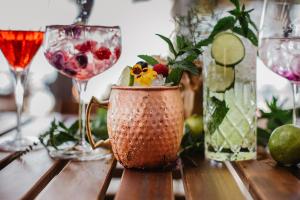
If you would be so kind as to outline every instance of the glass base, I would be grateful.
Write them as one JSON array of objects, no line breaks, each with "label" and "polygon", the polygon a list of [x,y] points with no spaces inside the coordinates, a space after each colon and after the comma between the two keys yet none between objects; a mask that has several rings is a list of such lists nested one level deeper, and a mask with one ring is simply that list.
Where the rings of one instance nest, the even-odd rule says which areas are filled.
[{"label": "glass base", "polygon": [[256,159],[256,152],[241,152],[235,153],[217,152],[206,151],[205,154],[206,158],[217,161],[236,161],[249,160]]},{"label": "glass base", "polygon": [[[9,138],[0,142],[0,151],[6,151],[11,152],[16,151],[35,150],[39,149],[42,147],[37,137],[29,136],[24,136],[19,139],[11,138]],[[32,149],[30,147],[31,145]]]},{"label": "glass base", "polygon": [[103,149],[98,148],[98,149],[93,150],[89,145],[85,146],[78,145],[71,148],[61,149],[56,150],[56,149],[49,151],[49,154],[52,158],[57,159],[68,159],[80,161],[97,160],[101,159],[110,158],[112,155],[111,151]]}]

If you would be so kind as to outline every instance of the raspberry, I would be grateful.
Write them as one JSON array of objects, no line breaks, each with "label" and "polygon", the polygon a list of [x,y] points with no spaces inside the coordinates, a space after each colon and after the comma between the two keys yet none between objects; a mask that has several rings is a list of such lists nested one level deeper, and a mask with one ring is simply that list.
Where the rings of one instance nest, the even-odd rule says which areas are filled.
[{"label": "raspberry", "polygon": [[110,49],[109,49],[106,47],[101,47],[96,51],[94,53],[95,57],[99,59],[100,60],[102,60],[109,59],[111,55],[111,53]]},{"label": "raspberry", "polygon": [[94,51],[96,47],[97,43],[96,41],[89,40],[81,44],[76,45],[75,48],[76,49],[81,52],[84,53],[88,52],[89,51]]},{"label": "raspberry", "polygon": [[169,73],[169,70],[167,66],[163,64],[157,64],[153,66],[153,70],[157,72],[159,74],[161,74],[165,77],[167,77]]},{"label": "raspberry", "polygon": [[121,53],[121,49],[118,47],[117,46],[114,50],[114,53],[117,59],[119,59]]}]

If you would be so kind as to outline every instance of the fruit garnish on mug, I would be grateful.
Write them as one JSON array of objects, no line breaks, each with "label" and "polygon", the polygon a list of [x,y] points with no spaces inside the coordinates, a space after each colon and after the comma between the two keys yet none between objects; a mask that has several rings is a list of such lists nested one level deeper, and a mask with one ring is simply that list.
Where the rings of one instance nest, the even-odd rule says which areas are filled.
[{"label": "fruit garnish on mug", "polygon": [[123,86],[142,86],[146,87],[157,86],[174,86],[179,85],[182,75],[184,71],[188,72],[194,75],[198,75],[199,71],[197,67],[194,63],[202,52],[199,48],[196,48],[194,44],[184,37],[182,36],[177,36],[174,43],[168,38],[159,34],[156,34],[167,43],[170,51],[170,56],[168,56],[166,62],[161,62],[161,59],[157,59],[155,56],[143,55],[139,55],[138,57],[143,60],[138,62],[132,66],[125,67],[119,79],[119,84]]}]

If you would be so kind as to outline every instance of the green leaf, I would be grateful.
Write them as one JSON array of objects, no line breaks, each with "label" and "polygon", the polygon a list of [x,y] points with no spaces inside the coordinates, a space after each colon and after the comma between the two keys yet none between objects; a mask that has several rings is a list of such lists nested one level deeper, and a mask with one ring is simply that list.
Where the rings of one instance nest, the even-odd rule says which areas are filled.
[{"label": "green leaf", "polygon": [[248,34],[249,27],[248,29],[248,24],[247,19],[243,16],[242,15],[239,19],[239,22],[241,26],[242,30],[245,36],[246,35]]},{"label": "green leaf", "polygon": [[154,58],[150,56],[146,55],[138,55],[138,57],[142,59],[148,63],[148,64],[153,65],[160,63]]},{"label": "green leaf", "polygon": [[198,48],[200,48],[204,46],[208,46],[211,42],[212,44],[213,38],[214,37],[209,38],[211,37],[204,39],[197,43],[196,46]]},{"label": "green leaf", "polygon": [[185,46],[186,48],[184,37],[182,36],[177,35],[176,38],[177,49],[180,50],[184,48]]},{"label": "green leaf", "polygon": [[59,146],[66,142],[72,141],[76,142],[79,140],[72,135],[66,132],[59,132],[58,134],[54,135],[53,134],[52,142],[53,142],[52,144],[57,147],[58,146]]},{"label": "green leaf", "polygon": [[221,18],[214,27],[211,33],[207,39],[202,40],[198,43],[196,45],[197,48],[201,48],[200,47],[209,45],[213,40],[214,36],[221,32],[228,30],[233,28],[236,21],[234,17],[232,16],[226,16],[228,17]]},{"label": "green leaf", "polygon": [[186,60],[182,60],[184,61],[176,62],[173,66],[173,68],[179,68],[185,71],[187,71],[194,75],[199,75],[199,71],[197,67],[191,62]]},{"label": "green leaf", "polygon": [[253,31],[249,29],[248,32],[247,37],[251,42],[253,45],[257,47],[258,45],[258,40],[257,36]]},{"label": "green leaf", "polygon": [[77,132],[79,128],[79,122],[77,119],[69,128],[69,133],[73,135],[75,135]]},{"label": "green leaf", "polygon": [[251,26],[257,31],[258,31],[258,29],[255,23],[256,22],[253,22],[251,18],[249,13],[247,13],[250,11],[250,12],[254,9],[250,10],[248,12],[246,12],[246,16]]},{"label": "green leaf", "polygon": [[155,34],[158,36],[166,42],[167,42],[167,43],[169,47],[170,52],[176,57],[177,56],[177,52],[176,52],[174,47],[170,39],[162,35],[158,34]]},{"label": "green leaf", "polygon": [[208,37],[213,37],[219,33],[223,31],[225,31],[233,28],[236,21],[234,17],[230,16],[226,16],[228,17],[221,18],[214,27],[212,32],[210,36]]},{"label": "green leaf", "polygon": [[251,43],[255,46],[258,46],[258,40],[256,35],[253,31],[249,29],[247,35],[245,35],[245,34],[241,27],[235,27],[231,30],[234,32],[240,35],[249,39]]},{"label": "green leaf", "polygon": [[230,0],[230,2],[232,2],[235,6],[237,10],[240,10],[240,7],[239,0]]},{"label": "green leaf", "polygon": [[167,77],[165,83],[172,83],[173,87],[175,85],[178,85],[179,84],[183,73],[183,69],[179,68],[173,68]]},{"label": "green leaf", "polygon": [[213,134],[222,122],[226,115],[229,110],[229,109],[226,105],[225,101],[221,101],[214,97],[211,97],[210,101],[209,101],[210,103],[208,112],[211,113],[210,121],[207,122],[207,126],[210,134]]}]

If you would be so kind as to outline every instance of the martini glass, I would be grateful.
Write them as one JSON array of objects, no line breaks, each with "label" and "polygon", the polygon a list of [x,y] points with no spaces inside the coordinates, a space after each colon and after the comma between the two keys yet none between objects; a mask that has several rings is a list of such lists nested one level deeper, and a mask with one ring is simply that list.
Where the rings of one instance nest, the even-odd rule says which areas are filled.
[{"label": "martini glass", "polygon": [[79,96],[79,128],[80,142],[74,146],[67,147],[60,149],[54,149],[49,152],[52,157],[65,159],[86,160],[93,160],[103,158],[104,155],[98,150],[93,150],[87,142],[85,138],[86,126],[85,128],[86,114],[86,106],[83,100],[87,86],[88,80],[110,68],[116,63],[120,56],[121,50],[121,32],[118,26],[109,27],[103,26],[73,25],[52,25],[46,27],[45,48],[45,56],[49,63],[54,67],[62,74],[73,79],[73,82],[76,86]]},{"label": "martini glass", "polygon": [[24,90],[25,85],[30,63],[32,59],[38,50],[42,43],[44,34],[42,31],[20,30],[0,30],[0,48],[10,67],[10,70],[13,75],[15,83],[15,97],[17,112],[17,123],[16,134],[13,138],[9,138],[5,140],[0,143],[0,149],[6,151],[20,151],[25,150],[28,146],[38,142],[38,139],[35,137],[31,137],[22,135],[21,130],[21,117],[23,104]]},{"label": "martini glass", "polygon": [[260,39],[259,56],[265,65],[274,72],[290,81],[293,91],[293,124],[299,126],[300,126],[299,116],[297,116],[296,107],[300,90],[300,25],[300,3],[296,0],[265,0],[263,8],[261,25],[260,30]]}]

